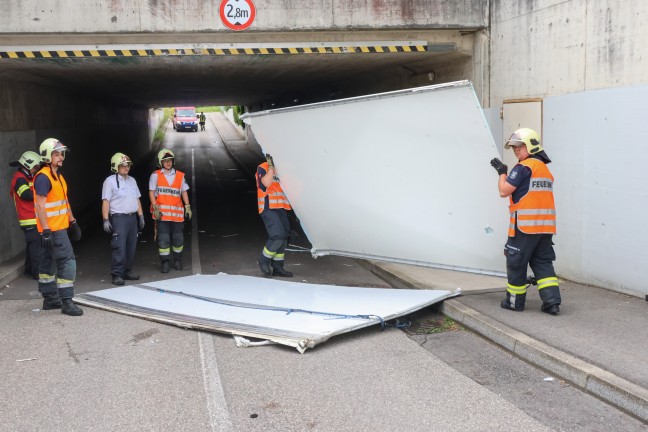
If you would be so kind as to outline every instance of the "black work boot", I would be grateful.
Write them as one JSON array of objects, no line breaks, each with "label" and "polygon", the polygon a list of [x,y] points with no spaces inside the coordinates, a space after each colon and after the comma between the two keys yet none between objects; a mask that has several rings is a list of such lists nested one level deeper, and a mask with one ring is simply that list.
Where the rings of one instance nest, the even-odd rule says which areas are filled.
[{"label": "black work boot", "polygon": [[83,315],[83,310],[78,307],[72,300],[73,299],[62,299],[62,306],[61,310],[62,314],[65,314],[71,316],[78,316]]},{"label": "black work boot", "polygon": [[162,260],[161,273],[169,273],[170,269],[170,266],[168,258],[167,260]]},{"label": "black work boot", "polygon": [[272,276],[272,269],[269,262],[265,262],[264,260],[260,259],[258,261],[258,265],[261,271],[265,277],[269,277]]},{"label": "black work boot", "polygon": [[173,265],[175,270],[183,270],[183,266],[182,259],[183,258],[182,253],[174,253],[173,256],[174,260],[174,264]]},{"label": "black work boot", "polygon": [[131,271],[126,271],[123,276],[123,279],[126,280],[138,280],[140,279],[140,275],[129,272]]},{"label": "black work boot", "polygon": [[42,308],[44,310],[61,309],[62,305],[61,299],[59,298],[58,293],[49,293],[47,294],[43,294],[43,299],[44,297]]},{"label": "black work boot", "polygon": [[558,286],[550,286],[539,290],[539,294],[541,299],[543,303],[541,307],[541,311],[556,316],[560,311],[559,305],[561,304],[561,298],[559,288]]},{"label": "black work boot", "polygon": [[121,276],[117,275],[113,275],[112,278],[112,284],[121,286],[125,284],[124,280]]},{"label": "black work boot", "polygon": [[274,261],[273,259],[272,264],[273,275],[283,277],[293,277],[293,273],[285,270],[284,267],[284,262],[282,261]]},{"label": "black work boot", "polygon": [[502,300],[501,305],[502,308],[519,312],[523,311],[525,306],[526,293],[524,294],[517,294],[517,295],[507,292],[506,299]]}]

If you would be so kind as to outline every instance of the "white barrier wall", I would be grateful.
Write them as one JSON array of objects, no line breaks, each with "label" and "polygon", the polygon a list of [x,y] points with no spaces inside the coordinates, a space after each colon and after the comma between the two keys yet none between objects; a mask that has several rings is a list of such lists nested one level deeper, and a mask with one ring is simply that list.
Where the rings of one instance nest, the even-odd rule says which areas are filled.
[{"label": "white barrier wall", "polygon": [[555,238],[557,258],[556,269],[559,276],[578,281],[633,294],[648,295],[648,285],[644,266],[648,263],[648,230],[645,225],[648,218],[648,140],[645,133],[648,120],[648,85],[583,92],[549,97],[544,100],[544,145],[553,162],[550,167],[555,177],[555,192],[557,211],[558,234]]}]

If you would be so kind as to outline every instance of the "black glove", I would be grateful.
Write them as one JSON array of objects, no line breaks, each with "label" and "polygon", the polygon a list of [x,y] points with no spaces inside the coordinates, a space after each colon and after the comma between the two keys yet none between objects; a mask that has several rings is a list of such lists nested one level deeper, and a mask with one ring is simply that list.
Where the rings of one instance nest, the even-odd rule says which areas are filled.
[{"label": "black glove", "polygon": [[145,226],[145,221],[143,213],[142,215],[138,215],[138,227],[139,231],[142,231]]},{"label": "black glove", "polygon": [[42,247],[48,249],[52,249],[53,247],[53,242],[52,233],[50,229],[44,229],[41,235],[41,243]]},{"label": "black glove", "polygon": [[71,238],[75,241],[79,241],[81,238],[81,229],[77,223],[75,219],[70,225],[69,229],[70,229],[71,234]]},{"label": "black glove", "polygon": [[108,219],[104,219],[103,222],[103,230],[107,233],[111,233],[112,231],[112,226],[109,220]]},{"label": "black glove", "polygon": [[491,166],[496,170],[499,175],[503,175],[501,174],[507,175],[508,173],[508,166],[502,162],[499,158],[495,158],[490,161]]},{"label": "black glove", "polygon": [[274,164],[272,156],[268,153],[265,154],[266,158],[269,168],[274,168]]}]

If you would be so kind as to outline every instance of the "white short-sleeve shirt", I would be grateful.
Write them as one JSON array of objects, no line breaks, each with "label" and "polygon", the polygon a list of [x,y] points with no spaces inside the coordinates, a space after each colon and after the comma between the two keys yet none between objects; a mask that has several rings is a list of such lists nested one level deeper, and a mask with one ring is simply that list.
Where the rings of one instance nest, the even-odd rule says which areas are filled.
[{"label": "white short-sleeve shirt", "polygon": [[138,201],[141,195],[135,179],[129,176],[124,177],[117,174],[113,174],[106,178],[103,184],[102,195],[102,200],[107,200],[109,203],[109,214],[122,213],[135,213],[138,209]]}]

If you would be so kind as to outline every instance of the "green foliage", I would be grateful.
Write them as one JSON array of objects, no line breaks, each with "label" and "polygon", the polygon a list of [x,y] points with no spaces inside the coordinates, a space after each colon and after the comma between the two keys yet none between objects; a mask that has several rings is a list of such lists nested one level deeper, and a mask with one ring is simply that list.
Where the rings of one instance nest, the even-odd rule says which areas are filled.
[{"label": "green foliage", "polygon": [[196,110],[198,113],[203,112],[207,113],[210,112],[221,112],[223,107],[219,106],[206,106],[202,107],[197,107]]},{"label": "green foliage", "polygon": [[164,139],[166,126],[172,115],[173,108],[163,108],[164,114],[162,118],[154,135],[154,141],[158,142],[162,142]]}]

